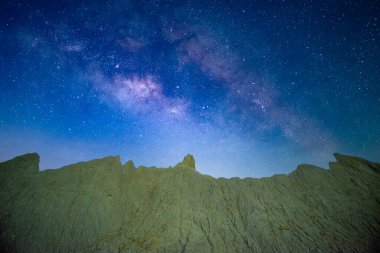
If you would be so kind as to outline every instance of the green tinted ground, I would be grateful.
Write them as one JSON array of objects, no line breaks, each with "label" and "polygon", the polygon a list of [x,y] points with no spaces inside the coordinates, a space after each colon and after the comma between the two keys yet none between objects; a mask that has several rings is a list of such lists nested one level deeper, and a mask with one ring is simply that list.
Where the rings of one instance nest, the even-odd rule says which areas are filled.
[{"label": "green tinted ground", "polygon": [[380,165],[363,159],[336,154],[337,162],[330,164],[330,169],[326,170],[310,165],[302,165],[288,175],[278,175],[268,178],[257,179],[247,178],[217,179],[197,173],[193,156],[186,156],[183,162],[172,168],[164,169],[140,167],[136,169],[131,161],[122,166],[119,157],[111,157],[70,165],[57,170],[39,171],[39,155],[27,154],[0,164],[0,246],[3,251],[12,252],[241,252],[375,252],[380,249],[378,242],[380,233]]}]

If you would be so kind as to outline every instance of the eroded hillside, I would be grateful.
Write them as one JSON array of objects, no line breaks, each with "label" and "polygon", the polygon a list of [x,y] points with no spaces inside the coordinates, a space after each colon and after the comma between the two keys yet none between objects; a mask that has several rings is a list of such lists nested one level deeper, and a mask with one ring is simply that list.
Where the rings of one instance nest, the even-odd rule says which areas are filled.
[{"label": "eroded hillside", "polygon": [[164,169],[140,167],[135,169],[132,160],[122,166],[119,157],[111,157],[69,165],[57,170],[39,171],[39,155],[34,153],[21,156],[0,164],[0,248],[7,252],[297,252],[375,252],[379,250],[380,220],[380,165],[358,158],[336,154],[336,161],[326,170],[310,165],[302,165],[288,175],[278,175],[268,178],[257,179],[247,178],[217,179],[197,173],[193,156],[186,156],[184,161],[171,168]]}]

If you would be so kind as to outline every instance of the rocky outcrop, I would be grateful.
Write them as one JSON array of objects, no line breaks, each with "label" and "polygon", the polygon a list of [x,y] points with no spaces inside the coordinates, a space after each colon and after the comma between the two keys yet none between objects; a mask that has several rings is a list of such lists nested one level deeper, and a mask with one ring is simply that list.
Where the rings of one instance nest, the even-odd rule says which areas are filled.
[{"label": "rocky outcrop", "polygon": [[190,154],[187,154],[184,158],[182,162],[178,163],[175,167],[176,168],[188,168],[194,170],[195,170],[195,161],[194,157]]},{"label": "rocky outcrop", "polygon": [[380,165],[360,158],[335,154],[336,159],[327,170],[310,165],[301,165],[289,175],[277,175],[262,179],[247,178],[217,179],[195,172],[195,160],[190,154],[173,168],[164,169],[140,167],[136,169],[132,161],[122,165],[119,157],[111,157],[70,165],[56,170],[38,171],[39,158],[38,154],[27,154],[0,164],[0,245],[2,252],[298,252],[379,252],[380,218]]}]

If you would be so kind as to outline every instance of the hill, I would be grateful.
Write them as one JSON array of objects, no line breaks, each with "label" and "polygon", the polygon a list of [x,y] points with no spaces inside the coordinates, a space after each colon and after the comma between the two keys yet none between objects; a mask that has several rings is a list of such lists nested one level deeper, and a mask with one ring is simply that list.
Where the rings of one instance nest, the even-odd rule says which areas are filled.
[{"label": "hill", "polygon": [[336,162],[331,163],[328,170],[310,165],[301,165],[289,175],[278,175],[260,179],[248,178],[216,179],[196,172],[194,158],[189,154],[184,161],[171,168],[163,169],[152,167],[135,167],[132,161],[122,164],[119,157],[111,157],[74,164],[55,170],[39,171],[39,156],[35,153],[20,156],[0,164],[0,249],[5,252],[289,252],[380,252],[380,165],[360,158],[336,154]]}]

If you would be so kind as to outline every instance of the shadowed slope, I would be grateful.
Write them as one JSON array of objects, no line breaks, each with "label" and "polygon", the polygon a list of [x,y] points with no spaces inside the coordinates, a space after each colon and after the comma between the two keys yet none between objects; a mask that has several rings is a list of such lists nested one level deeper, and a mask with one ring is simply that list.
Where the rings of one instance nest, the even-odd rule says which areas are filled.
[{"label": "shadowed slope", "polygon": [[337,161],[330,164],[330,169],[326,170],[310,165],[300,165],[293,173],[258,179],[248,178],[218,179],[199,174],[195,169],[195,160],[190,154],[173,168],[163,169],[140,167],[136,169],[132,161],[121,166],[119,157],[110,157],[66,166],[60,169],[38,172],[39,158],[37,154],[28,154],[0,164],[0,216],[1,248],[10,252],[219,252],[373,252],[380,248],[376,244],[380,231],[380,165],[358,158],[335,154]]}]

